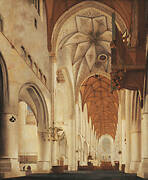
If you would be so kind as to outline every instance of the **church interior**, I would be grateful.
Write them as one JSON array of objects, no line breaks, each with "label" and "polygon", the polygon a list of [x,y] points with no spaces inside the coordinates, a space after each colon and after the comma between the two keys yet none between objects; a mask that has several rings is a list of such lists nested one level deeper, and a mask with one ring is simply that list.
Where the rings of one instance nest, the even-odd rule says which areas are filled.
[{"label": "church interior", "polygon": [[5,178],[19,177],[39,173],[43,174],[50,173],[79,172],[103,170],[116,171],[124,173],[133,174],[141,178],[148,178],[148,65],[148,0],[0,0],[0,177]]}]

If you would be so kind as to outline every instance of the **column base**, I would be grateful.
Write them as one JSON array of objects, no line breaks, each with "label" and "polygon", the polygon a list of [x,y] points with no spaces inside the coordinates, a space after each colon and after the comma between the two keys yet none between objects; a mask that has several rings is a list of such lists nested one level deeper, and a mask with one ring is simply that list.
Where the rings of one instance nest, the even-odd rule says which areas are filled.
[{"label": "column base", "polygon": [[148,178],[148,159],[143,159],[141,163],[140,164],[139,169],[137,173],[137,176],[144,178]]},{"label": "column base", "polygon": [[45,172],[49,172],[51,168],[50,165],[49,161],[38,161],[37,164],[37,172],[44,173]]},{"label": "column base", "polygon": [[25,172],[21,172],[19,168],[19,163],[17,158],[15,159],[16,158],[11,159],[13,158],[0,158],[0,177],[4,178],[15,177],[21,176],[25,176]]},{"label": "column base", "polygon": [[132,161],[130,165],[130,173],[137,173],[138,169],[139,169],[140,161]]}]

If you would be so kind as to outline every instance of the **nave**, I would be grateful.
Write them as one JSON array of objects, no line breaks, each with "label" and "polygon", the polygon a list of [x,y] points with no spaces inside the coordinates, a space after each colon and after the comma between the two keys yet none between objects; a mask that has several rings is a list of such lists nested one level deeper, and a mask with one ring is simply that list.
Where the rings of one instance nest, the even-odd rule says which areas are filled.
[{"label": "nave", "polygon": [[[0,177],[5,178],[12,178],[19,177],[23,179],[81,179],[113,179],[137,179],[137,177],[148,178],[148,57],[148,0],[20,0],[0,0]],[[63,174],[52,174],[55,169],[61,169]],[[115,171],[104,171],[105,169]]]}]

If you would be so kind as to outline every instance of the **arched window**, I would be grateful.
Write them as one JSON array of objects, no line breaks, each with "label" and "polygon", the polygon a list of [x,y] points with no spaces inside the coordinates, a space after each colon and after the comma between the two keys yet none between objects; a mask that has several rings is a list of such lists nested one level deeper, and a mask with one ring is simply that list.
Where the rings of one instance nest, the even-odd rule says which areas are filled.
[{"label": "arched window", "polygon": [[0,16],[0,32],[3,32],[3,19],[1,15]]}]

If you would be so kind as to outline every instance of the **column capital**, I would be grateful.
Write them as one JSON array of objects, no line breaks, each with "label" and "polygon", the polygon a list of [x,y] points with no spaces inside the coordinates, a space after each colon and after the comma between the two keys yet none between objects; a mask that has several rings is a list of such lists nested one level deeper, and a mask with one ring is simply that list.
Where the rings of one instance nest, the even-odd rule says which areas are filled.
[{"label": "column capital", "polygon": [[49,56],[51,57],[55,57],[55,53],[51,51],[50,53],[49,51]]},{"label": "column capital", "polygon": [[50,52],[49,55],[49,56],[51,59],[52,63],[56,63],[56,57],[54,52]]}]

